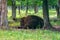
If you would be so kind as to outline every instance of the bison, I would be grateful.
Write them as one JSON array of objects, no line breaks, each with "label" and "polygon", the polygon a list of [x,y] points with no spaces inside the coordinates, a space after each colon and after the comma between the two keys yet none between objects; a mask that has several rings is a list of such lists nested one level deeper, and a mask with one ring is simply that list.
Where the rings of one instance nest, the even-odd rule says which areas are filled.
[{"label": "bison", "polygon": [[27,29],[27,28],[30,29],[36,29],[38,26],[39,24],[39,28],[43,28],[44,22],[44,20],[42,18],[35,15],[28,15],[28,16],[21,18],[20,23],[20,28]]}]

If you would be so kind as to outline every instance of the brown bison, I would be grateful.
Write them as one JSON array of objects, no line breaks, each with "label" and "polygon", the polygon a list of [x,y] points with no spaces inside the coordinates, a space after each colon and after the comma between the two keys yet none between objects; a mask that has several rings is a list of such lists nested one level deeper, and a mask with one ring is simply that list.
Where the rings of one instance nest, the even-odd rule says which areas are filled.
[{"label": "brown bison", "polygon": [[44,24],[44,23],[43,19],[35,15],[28,15],[28,16],[21,18],[20,23],[21,27],[20,25],[20,28],[27,29],[27,28],[32,29],[36,29],[38,26],[39,24],[39,28],[42,28]]}]

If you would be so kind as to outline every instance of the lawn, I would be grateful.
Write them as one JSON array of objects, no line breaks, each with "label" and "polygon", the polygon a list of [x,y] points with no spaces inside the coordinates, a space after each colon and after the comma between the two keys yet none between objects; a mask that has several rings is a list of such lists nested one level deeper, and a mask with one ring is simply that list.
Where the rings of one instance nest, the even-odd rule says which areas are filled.
[{"label": "lawn", "polygon": [[20,29],[22,30],[0,30],[0,40],[60,40],[60,32],[47,30],[42,30],[38,29],[34,30],[26,30]]}]

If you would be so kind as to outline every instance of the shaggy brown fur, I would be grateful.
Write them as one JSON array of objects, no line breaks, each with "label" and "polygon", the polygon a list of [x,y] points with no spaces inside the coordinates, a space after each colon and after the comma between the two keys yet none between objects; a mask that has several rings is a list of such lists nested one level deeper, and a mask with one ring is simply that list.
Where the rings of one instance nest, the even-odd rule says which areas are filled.
[{"label": "shaggy brown fur", "polygon": [[33,15],[29,15],[26,17],[21,18],[20,22],[21,26],[21,28],[28,29],[26,28],[32,29],[36,29],[39,24],[41,29],[42,28],[44,24],[44,23],[43,19],[37,16]]}]

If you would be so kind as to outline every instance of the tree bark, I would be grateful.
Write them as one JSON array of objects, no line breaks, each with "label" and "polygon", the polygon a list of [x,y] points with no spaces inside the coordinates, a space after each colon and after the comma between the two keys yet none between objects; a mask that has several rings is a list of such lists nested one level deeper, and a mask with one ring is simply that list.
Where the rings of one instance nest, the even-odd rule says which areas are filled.
[{"label": "tree bark", "polygon": [[19,16],[20,14],[20,7],[22,6],[18,6]]},{"label": "tree bark", "polygon": [[22,9],[22,0],[21,1],[21,11]]},{"label": "tree bark", "polygon": [[26,7],[26,15],[28,12],[28,0],[27,0]]},{"label": "tree bark", "polygon": [[59,7],[57,5],[55,6],[57,14],[57,18],[59,18]]},{"label": "tree bark", "polygon": [[38,12],[38,8],[36,2],[34,2],[34,12],[37,13]]},{"label": "tree bark", "polygon": [[16,1],[14,0],[12,0],[12,18],[15,19],[16,17]]},{"label": "tree bark", "polygon": [[48,4],[48,0],[43,0],[43,11],[44,23],[44,29],[47,28],[48,29],[52,27],[49,20],[49,15]]},{"label": "tree bark", "polygon": [[57,18],[60,19],[60,0],[58,0],[58,2],[56,8],[57,14]]},{"label": "tree bark", "polygon": [[9,29],[8,24],[7,13],[7,0],[1,0],[1,22],[3,27],[1,28],[5,29]]}]

